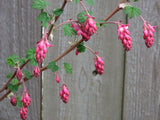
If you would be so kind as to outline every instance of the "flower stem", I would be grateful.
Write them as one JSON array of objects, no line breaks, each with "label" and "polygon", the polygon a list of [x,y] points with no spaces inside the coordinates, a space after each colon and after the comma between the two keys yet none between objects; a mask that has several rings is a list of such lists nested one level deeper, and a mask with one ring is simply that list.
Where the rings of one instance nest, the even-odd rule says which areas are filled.
[{"label": "flower stem", "polygon": [[82,2],[80,0],[80,3],[86,12],[88,16],[90,16],[86,8]]},{"label": "flower stem", "polygon": [[76,20],[72,20],[70,19],[60,24],[55,27],[52,28],[55,29],[56,29],[64,24],[66,24],[72,22],[79,22]]}]

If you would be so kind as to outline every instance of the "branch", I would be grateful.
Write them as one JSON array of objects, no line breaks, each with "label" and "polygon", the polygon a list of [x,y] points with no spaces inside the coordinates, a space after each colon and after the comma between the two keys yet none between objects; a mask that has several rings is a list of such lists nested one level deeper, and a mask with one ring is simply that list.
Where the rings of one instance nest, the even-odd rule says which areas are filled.
[{"label": "branch", "polygon": [[[16,75],[16,71],[14,71],[14,72],[10,78],[8,80],[3,86],[0,90],[0,93],[4,91],[6,88],[7,90],[7,86],[15,76]],[[61,9],[64,10],[65,6],[66,6],[67,0],[64,0],[63,4],[62,5]],[[20,70],[21,69],[30,61],[28,59],[25,63],[20,66]],[[49,36],[51,32],[54,25],[55,24],[52,24],[50,30],[49,28],[48,36]],[[57,21],[60,16],[61,15],[55,17],[55,22],[54,23]]]},{"label": "branch", "polygon": [[[63,53],[55,59],[53,61],[57,62],[59,60],[66,55],[76,47],[82,42],[83,42],[83,39],[82,39],[77,42],[79,43],[77,43],[74,45],[73,45],[69,48]],[[119,5],[103,20],[105,21],[109,20],[112,16],[120,10]],[[0,101],[2,101],[6,96],[7,98],[7,95],[11,92],[10,88],[1,98],[0,96]],[[66,0],[64,0],[64,2],[61,9],[63,10],[66,3]],[[43,66],[45,67],[41,68],[41,72],[47,69],[47,66]],[[53,23],[52,25],[49,32],[48,33],[49,36],[54,25]],[[29,80],[29,78],[28,80],[25,76],[24,80],[25,82]],[[55,23],[59,17],[58,15],[55,19]],[[121,3],[125,2],[125,0],[123,0],[119,3]],[[20,82],[16,85],[19,85],[23,83]],[[34,74],[32,74],[32,77],[34,77]]]}]

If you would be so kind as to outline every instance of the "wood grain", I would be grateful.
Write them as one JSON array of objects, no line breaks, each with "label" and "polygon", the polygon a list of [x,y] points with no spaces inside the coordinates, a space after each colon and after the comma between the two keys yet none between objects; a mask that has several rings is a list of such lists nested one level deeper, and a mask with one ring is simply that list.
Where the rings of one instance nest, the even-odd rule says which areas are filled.
[{"label": "wood grain", "polygon": [[136,19],[130,20],[129,19],[130,26],[130,30],[132,35],[133,41],[133,47],[131,51],[127,53],[126,59],[125,76],[124,108],[123,116],[123,120],[160,120],[159,114],[160,112],[159,106],[160,104],[160,54],[160,33],[159,29],[160,23],[159,24],[160,18],[160,1],[158,0],[140,0],[140,1],[136,3],[136,6],[140,8],[143,16],[145,20],[149,21],[151,25],[157,25],[156,31],[154,34],[154,43],[151,49],[146,48],[143,38],[143,22],[139,19],[141,18],[136,17]]},{"label": "wood grain", "polygon": [[[8,72],[12,72],[15,70],[10,68],[6,64],[6,63],[5,59],[12,54],[16,54],[20,56],[20,57],[24,57],[25,55],[25,51],[30,48],[35,46],[37,41],[40,39],[41,33],[40,23],[36,21],[38,13],[37,11],[31,8],[32,0],[5,0],[1,0],[0,5],[0,57],[0,70],[1,76],[0,83],[0,87],[2,87],[4,82],[7,81],[6,76]],[[31,96],[32,101],[30,106],[28,110],[28,120],[34,119],[36,120],[40,120],[41,116],[40,117],[41,110],[40,112],[41,104],[41,83],[40,79],[32,79],[32,80],[26,83],[26,85]],[[20,120],[19,109],[18,107],[13,107],[10,103],[8,98],[5,98],[0,104],[0,120]],[[24,69],[30,70],[31,73],[33,68],[34,67],[25,67]],[[17,93],[19,94],[23,93],[22,92],[23,88],[21,88],[21,91]]]},{"label": "wood grain", "polygon": [[[121,43],[117,38],[117,33],[116,31],[117,27],[109,24],[107,28],[103,28],[90,39],[86,44],[90,47],[99,52],[99,55],[102,56],[105,63],[105,68],[104,75],[100,76],[99,75],[95,76],[92,75],[92,71],[94,70],[94,63],[93,59],[94,55],[88,51],[77,56],[75,56],[75,51],[72,52],[67,56],[62,59],[58,62],[62,76],[69,89],[70,94],[69,103],[65,104],[62,102],[59,96],[60,88],[61,84],[57,84],[55,78],[55,74],[48,70],[43,72],[42,79],[43,79],[42,86],[42,93],[43,97],[42,102],[42,119],[45,120],[93,120],[121,120],[122,93],[123,82],[124,58],[124,52]],[[55,47],[50,49],[45,60],[44,65],[45,65],[53,59],[65,51],[65,49],[69,47],[68,40],[72,40],[75,38],[70,38],[63,36],[63,32],[61,28],[54,33],[54,41]],[[110,1],[102,0],[96,3],[94,7],[86,5],[88,9],[93,11],[97,21],[105,18],[118,4],[118,1]],[[58,22],[62,22],[67,20],[71,18],[76,18],[76,14],[83,10],[81,6],[68,2],[64,12],[58,21]],[[73,69],[72,75],[66,74],[63,65],[64,61],[70,63]],[[53,4],[46,10],[50,11],[51,7],[56,8],[61,6],[62,1],[56,0],[53,3],[52,0],[46,0]],[[125,23],[125,15],[124,17],[120,11],[112,20],[122,19]]]}]

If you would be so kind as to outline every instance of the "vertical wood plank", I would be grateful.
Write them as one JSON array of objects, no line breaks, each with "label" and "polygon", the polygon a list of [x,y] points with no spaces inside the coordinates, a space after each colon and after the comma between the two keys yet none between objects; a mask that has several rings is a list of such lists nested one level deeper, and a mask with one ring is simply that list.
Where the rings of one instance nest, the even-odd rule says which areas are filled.
[{"label": "vertical wood plank", "polygon": [[[7,66],[6,63],[5,59],[12,54],[16,54],[20,56],[21,57],[25,57],[25,51],[30,48],[36,46],[36,41],[40,39],[41,33],[40,23],[37,23],[36,19],[37,19],[38,12],[34,10],[31,8],[32,0],[1,0],[0,5],[0,70],[1,76],[0,83],[0,87],[2,87],[4,82],[7,81],[6,76],[8,72],[12,72],[14,71],[13,67],[12,69]],[[28,109],[28,120],[40,120],[40,116],[41,88],[41,81],[38,79],[33,78],[35,79],[33,79],[26,83],[27,89],[29,92],[31,96],[32,101],[30,106]],[[20,120],[19,109],[18,107],[13,107],[10,103],[8,98],[5,98],[0,104],[0,120]],[[31,71],[29,72],[33,72],[33,67],[27,67],[23,68]],[[19,94],[23,93],[22,92],[23,88],[21,88],[21,91],[17,93]]]},{"label": "vertical wood plank", "polygon": [[158,0],[140,0],[140,1],[136,3],[136,6],[140,8],[143,16],[145,20],[149,21],[151,25],[157,25],[156,31],[154,34],[154,43],[152,47],[150,49],[146,48],[145,43],[143,39],[143,22],[138,18],[131,20],[129,20],[130,26],[130,30],[132,35],[133,41],[133,47],[131,51],[127,53],[126,60],[125,84],[124,101],[124,109],[123,120],[158,120],[160,119],[159,115],[160,109],[159,110],[160,100],[160,47],[160,33],[159,29],[160,23],[159,24],[160,18],[160,1]]},{"label": "vertical wood plank", "polygon": [[[87,50],[85,54],[84,53],[77,56],[75,56],[75,51],[71,52],[70,54],[59,61],[58,64],[60,67],[60,71],[64,80],[68,87],[70,92],[70,96],[69,101],[67,104],[62,103],[59,96],[60,89],[60,85],[56,83],[55,76],[50,70],[43,72],[42,83],[43,94],[42,105],[42,119],[45,120],[121,120],[122,92],[123,82],[124,54],[123,49],[121,43],[117,38],[118,38],[116,30],[117,26],[109,25],[105,28],[102,28],[85,44],[99,52],[99,55],[102,56],[105,63],[105,70],[103,76],[93,76],[91,72],[95,69],[94,67],[93,54]],[[70,40],[70,42],[73,38],[64,37],[62,29],[60,27],[54,34],[55,37],[54,40],[55,47],[50,49],[45,60],[43,64],[45,65],[53,59],[65,51],[69,46],[67,41]],[[119,1],[102,0],[100,1],[95,1],[95,5],[94,7],[86,5],[88,9],[93,11],[96,18],[98,20],[102,19],[108,15],[117,5]],[[71,18],[76,18],[76,14],[83,10],[80,5],[76,5],[72,2],[73,3],[68,3],[62,16],[60,17],[59,22],[65,21]],[[70,63],[73,69],[72,75],[66,74],[63,67],[64,62]],[[63,0],[55,0],[53,3],[52,0],[46,0],[53,4],[48,8],[48,12],[52,7],[56,8],[61,6]],[[123,22],[125,22],[125,18],[120,11],[112,20],[122,19]]]}]

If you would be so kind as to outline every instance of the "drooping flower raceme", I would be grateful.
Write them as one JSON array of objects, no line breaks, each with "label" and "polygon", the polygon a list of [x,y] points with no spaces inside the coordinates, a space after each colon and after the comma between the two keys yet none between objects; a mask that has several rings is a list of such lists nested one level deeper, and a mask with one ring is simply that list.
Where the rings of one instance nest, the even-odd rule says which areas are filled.
[{"label": "drooping flower raceme", "polygon": [[37,64],[34,68],[34,73],[35,77],[39,77],[40,75],[40,69],[38,65]]},{"label": "drooping flower raceme", "polygon": [[60,95],[63,102],[66,103],[69,101],[69,92],[67,86],[63,83],[61,88]]},{"label": "drooping flower raceme", "polygon": [[20,68],[19,66],[16,72],[16,76],[19,81],[22,79],[22,73]]},{"label": "drooping flower raceme", "polygon": [[132,46],[132,38],[130,37],[130,33],[128,29],[129,25],[129,24],[124,25],[126,24],[122,24],[118,23],[118,30],[117,30],[119,37],[118,37],[121,41],[125,50],[127,51],[131,50]]},{"label": "drooping flower raceme", "polygon": [[13,95],[10,100],[10,103],[14,106],[16,106],[17,102],[16,95]]},{"label": "drooping flower raceme", "polygon": [[91,37],[95,32],[97,29],[95,21],[94,21],[92,16],[87,15],[87,18],[85,22],[83,23],[79,23],[75,24],[77,23],[72,23],[72,27],[73,27],[76,32],[77,30],[77,34],[78,36],[81,35],[84,41],[88,41],[90,39],[90,35]]},{"label": "drooping flower raceme", "polygon": [[146,46],[149,48],[152,46],[154,40],[153,36],[153,32],[155,32],[155,30],[156,26],[151,26],[149,23],[145,22],[144,23],[144,27],[143,25],[144,31],[143,32],[144,34],[143,38],[144,38]]},{"label": "drooping flower raceme", "polygon": [[94,58],[95,66],[96,70],[98,74],[102,75],[104,71],[104,63],[101,57],[100,57],[96,55]]},{"label": "drooping flower raceme", "polygon": [[27,112],[28,112],[27,108],[23,107],[21,108],[20,109],[20,116],[22,120],[26,120],[27,118]]},{"label": "drooping flower raceme", "polygon": [[28,107],[31,101],[30,97],[28,96],[30,96],[27,91],[24,91],[22,95],[21,102],[22,102],[24,107]]}]

